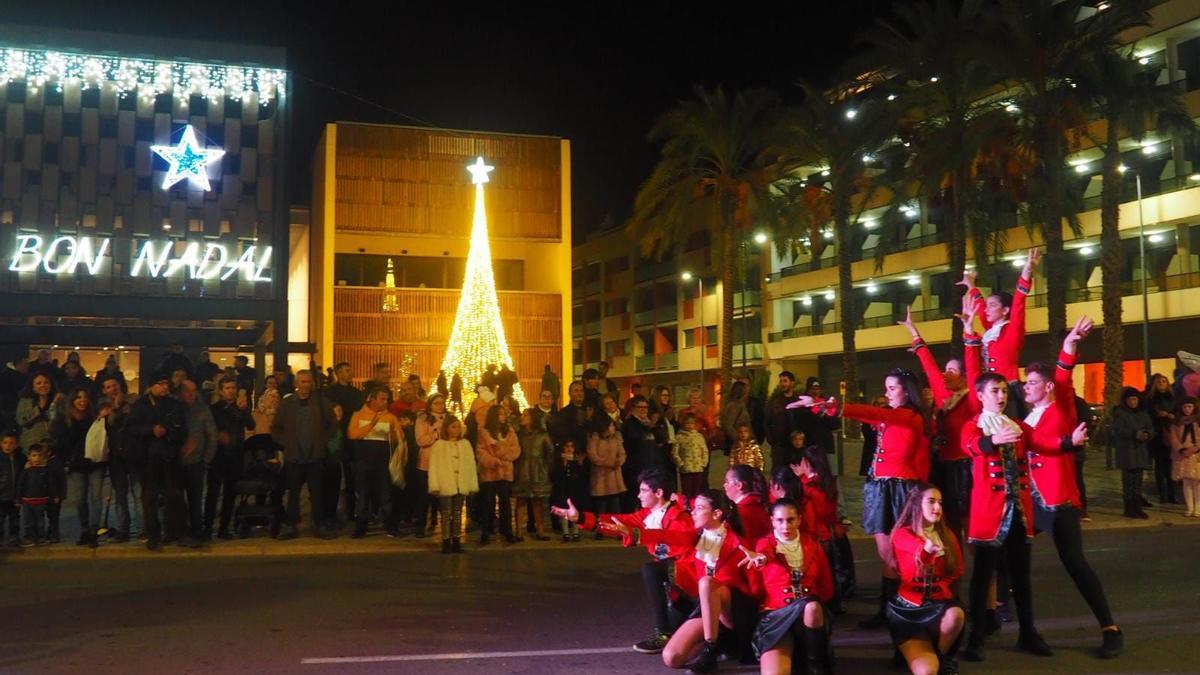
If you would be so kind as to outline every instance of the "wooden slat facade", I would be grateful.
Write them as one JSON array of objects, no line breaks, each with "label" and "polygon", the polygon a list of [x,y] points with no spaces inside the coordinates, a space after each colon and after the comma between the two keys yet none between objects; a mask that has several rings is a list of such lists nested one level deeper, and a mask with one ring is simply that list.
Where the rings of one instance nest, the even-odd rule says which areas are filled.
[{"label": "wooden slat facade", "polygon": [[500,136],[463,132],[339,123],[336,165],[336,226],[338,230],[401,234],[431,234],[468,237],[472,221],[473,193],[466,166],[480,155],[496,168],[487,187],[489,230],[493,238],[561,239],[561,148],[559,139],[521,136]]}]

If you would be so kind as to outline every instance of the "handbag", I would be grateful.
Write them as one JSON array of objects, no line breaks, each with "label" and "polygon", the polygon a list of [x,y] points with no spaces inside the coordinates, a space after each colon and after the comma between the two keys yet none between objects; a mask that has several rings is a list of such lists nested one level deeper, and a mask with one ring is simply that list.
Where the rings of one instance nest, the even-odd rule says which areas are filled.
[{"label": "handbag", "polygon": [[335,418],[333,425],[325,411],[325,404],[324,397],[318,394],[318,401],[324,425],[328,428],[332,425],[332,430],[329,434],[326,443],[326,449],[328,457],[335,459],[340,458],[345,439],[340,425]]},{"label": "handbag", "polygon": [[86,434],[84,448],[84,458],[95,463],[107,462],[109,458],[108,436],[104,418],[98,418],[93,421]]}]

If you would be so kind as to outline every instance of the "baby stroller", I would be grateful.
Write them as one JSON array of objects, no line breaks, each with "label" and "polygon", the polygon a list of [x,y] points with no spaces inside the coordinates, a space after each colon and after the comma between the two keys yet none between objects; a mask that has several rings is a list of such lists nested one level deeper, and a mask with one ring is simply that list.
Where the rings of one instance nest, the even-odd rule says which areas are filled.
[{"label": "baby stroller", "polygon": [[237,501],[234,517],[234,525],[240,539],[249,538],[253,526],[267,527],[271,537],[277,536],[283,519],[281,480],[283,464],[281,451],[269,434],[257,434],[247,439],[244,447],[242,475],[235,485]]}]

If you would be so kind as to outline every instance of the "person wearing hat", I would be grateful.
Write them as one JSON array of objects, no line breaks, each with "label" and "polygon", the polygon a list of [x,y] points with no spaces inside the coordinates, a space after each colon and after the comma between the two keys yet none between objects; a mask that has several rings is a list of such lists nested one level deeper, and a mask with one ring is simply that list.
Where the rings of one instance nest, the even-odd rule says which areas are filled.
[{"label": "person wearing hat", "polygon": [[[169,395],[170,372],[160,368],[152,376],[147,392],[132,405],[125,428],[127,436],[126,450],[127,460],[142,465],[142,499],[148,550],[158,550],[163,542],[175,540],[181,532],[185,516],[185,511],[180,482],[179,451],[188,437],[184,410],[181,404]],[[158,505],[160,492],[166,500],[166,538],[160,521]]]}]

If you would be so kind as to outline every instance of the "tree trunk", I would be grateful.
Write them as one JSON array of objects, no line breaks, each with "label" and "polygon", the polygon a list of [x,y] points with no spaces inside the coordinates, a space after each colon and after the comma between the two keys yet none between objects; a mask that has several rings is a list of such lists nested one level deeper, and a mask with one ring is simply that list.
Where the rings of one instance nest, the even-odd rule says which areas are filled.
[{"label": "tree trunk", "polygon": [[846,384],[846,400],[852,402],[857,401],[859,390],[858,384],[856,344],[857,312],[852,283],[852,273],[853,253],[850,249],[849,215],[850,211],[849,198],[835,194],[833,211],[836,253],[838,268],[838,287],[839,317],[843,348],[843,378]]},{"label": "tree trunk", "polygon": [[[728,392],[732,384],[732,362],[734,300],[734,269],[735,265],[733,240],[734,236],[733,227],[728,225],[722,229],[721,238],[722,255],[721,278],[722,289],[721,298],[721,326],[719,338],[720,346],[720,381],[722,393]],[[706,343],[706,330],[702,330],[702,342]],[[714,404],[718,403],[714,396]],[[705,344],[701,349],[707,349]]]},{"label": "tree trunk", "polygon": [[1063,231],[1064,206],[1062,202],[1063,186],[1059,183],[1062,179],[1061,167],[1065,164],[1065,150],[1062,139],[1053,136],[1046,139],[1043,170],[1047,173],[1049,186],[1042,227],[1042,232],[1046,248],[1042,266],[1046,281],[1048,320],[1048,336],[1052,345],[1065,337],[1068,271],[1068,262],[1065,255]]},{"label": "tree trunk", "polygon": [[1119,211],[1122,183],[1118,168],[1122,160],[1118,146],[1119,132],[1117,121],[1110,116],[1103,165],[1103,184],[1101,202],[1101,227],[1100,250],[1102,274],[1102,317],[1103,325],[1102,348],[1104,363],[1104,398],[1105,410],[1118,405],[1123,384],[1123,360],[1125,348],[1124,333],[1122,322],[1122,295],[1121,288],[1123,263],[1119,232]]},{"label": "tree trunk", "polygon": [[[950,268],[948,277],[951,284],[962,278],[966,262],[966,247],[968,236],[965,220],[963,198],[970,178],[966,166],[961,166],[956,169],[953,184],[951,208],[947,213],[949,261]],[[951,336],[951,355],[959,355],[963,353],[962,328],[961,322],[956,316],[952,319]],[[951,296],[951,310],[957,314],[966,290],[963,286],[953,286]],[[976,257],[980,257],[980,252],[976,250]]]}]

